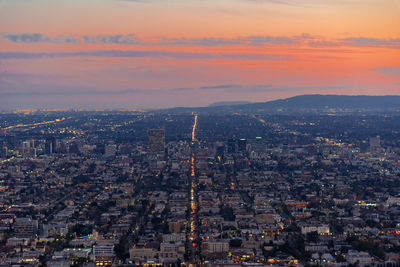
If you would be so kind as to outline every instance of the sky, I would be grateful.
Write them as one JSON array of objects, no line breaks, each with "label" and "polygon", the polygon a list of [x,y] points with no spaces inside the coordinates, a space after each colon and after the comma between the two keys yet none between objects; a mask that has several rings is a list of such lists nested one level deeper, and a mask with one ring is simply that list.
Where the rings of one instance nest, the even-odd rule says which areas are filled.
[{"label": "sky", "polygon": [[400,95],[400,0],[56,0],[0,0],[0,110],[38,108],[162,108],[180,106],[202,106],[221,101],[244,101],[261,102],[305,94],[392,95]]}]

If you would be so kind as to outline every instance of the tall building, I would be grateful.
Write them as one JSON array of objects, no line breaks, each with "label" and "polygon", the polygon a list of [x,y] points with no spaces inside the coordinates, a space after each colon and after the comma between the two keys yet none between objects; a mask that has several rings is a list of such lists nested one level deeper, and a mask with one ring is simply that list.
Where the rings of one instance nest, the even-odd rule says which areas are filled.
[{"label": "tall building", "polygon": [[243,138],[241,139],[239,139],[238,142],[238,150],[241,152],[245,152],[246,150],[247,144],[247,140]]},{"label": "tall building", "polygon": [[23,151],[29,150],[31,147],[31,145],[29,141],[23,141],[22,143],[22,147]]},{"label": "tall building", "polygon": [[31,148],[35,148],[35,141],[36,140],[32,139],[30,141],[29,139],[30,147]]},{"label": "tall building", "polygon": [[18,143],[16,135],[7,135],[6,138],[7,146],[10,150],[14,150],[17,149]]},{"label": "tall building", "polygon": [[163,156],[165,153],[165,130],[163,129],[148,129],[149,145],[149,151],[151,155],[156,156]]},{"label": "tall building", "polygon": [[377,136],[375,137],[371,137],[369,140],[370,148],[370,152],[373,153],[379,153],[380,149],[381,149],[380,138],[381,137]]},{"label": "tall building", "polygon": [[56,138],[54,137],[49,137],[46,139],[45,148],[45,153],[47,154],[51,154],[56,153]]},{"label": "tall building", "polygon": [[114,144],[106,144],[104,148],[104,155],[107,157],[114,157],[116,154],[116,145]]},{"label": "tall building", "polygon": [[258,153],[261,153],[266,151],[266,144],[265,140],[261,137],[257,137],[253,140],[252,145],[252,151],[254,151]]},{"label": "tall building", "polygon": [[283,143],[282,146],[282,153],[286,153],[289,152],[289,144],[287,143]]},{"label": "tall building", "polygon": [[5,144],[4,142],[1,149],[1,157],[3,160],[7,158],[8,156],[8,149],[6,145]]},{"label": "tall building", "polygon": [[364,141],[361,141],[359,145],[360,151],[361,153],[365,153],[368,152],[368,142],[366,140],[362,140]]},{"label": "tall building", "polygon": [[227,152],[230,154],[236,153],[236,140],[234,139],[229,139],[228,141]]}]

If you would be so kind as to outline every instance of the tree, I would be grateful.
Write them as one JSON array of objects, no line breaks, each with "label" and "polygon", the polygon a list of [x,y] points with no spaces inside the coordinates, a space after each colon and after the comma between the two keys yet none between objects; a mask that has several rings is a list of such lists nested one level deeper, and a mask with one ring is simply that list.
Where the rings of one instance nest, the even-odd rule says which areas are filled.
[{"label": "tree", "polygon": [[234,221],[235,219],[235,215],[234,215],[232,207],[226,206],[222,206],[220,210],[220,213],[222,217],[223,217],[225,221]]},{"label": "tree", "polygon": [[128,237],[127,235],[123,235],[120,239],[118,244],[114,247],[114,252],[115,252],[117,257],[124,262],[125,262],[126,259],[129,258],[129,250],[128,252],[129,242]]},{"label": "tree", "polygon": [[319,238],[319,235],[317,231],[314,231],[306,234],[308,235],[306,236],[308,241],[311,242],[318,242]]},{"label": "tree", "polygon": [[231,239],[229,242],[229,246],[232,247],[241,247],[242,241],[241,239]]}]

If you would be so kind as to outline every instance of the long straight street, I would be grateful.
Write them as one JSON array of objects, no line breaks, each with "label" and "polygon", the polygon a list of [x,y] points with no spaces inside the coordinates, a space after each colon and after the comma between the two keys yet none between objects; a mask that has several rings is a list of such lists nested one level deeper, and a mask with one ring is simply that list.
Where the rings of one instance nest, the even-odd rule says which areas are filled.
[{"label": "long straight street", "polygon": [[200,243],[198,235],[198,206],[197,187],[196,164],[196,157],[195,148],[196,138],[197,120],[198,116],[195,114],[195,118],[192,131],[192,135],[191,146],[192,150],[191,154],[190,177],[189,181],[190,189],[190,204],[188,208],[190,212],[189,219],[189,227],[187,245],[187,255],[190,255],[189,262],[189,266],[195,266],[200,264]]}]

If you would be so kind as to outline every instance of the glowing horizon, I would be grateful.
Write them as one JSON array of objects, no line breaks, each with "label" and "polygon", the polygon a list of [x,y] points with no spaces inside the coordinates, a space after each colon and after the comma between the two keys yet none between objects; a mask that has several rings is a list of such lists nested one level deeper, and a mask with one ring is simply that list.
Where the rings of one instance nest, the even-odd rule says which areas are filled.
[{"label": "glowing horizon", "polygon": [[234,0],[206,1],[114,0],[61,1],[39,0],[1,0],[0,5],[0,102],[1,109],[38,108],[155,108],[179,106],[202,106],[221,101],[264,101],[304,94],[400,95],[400,0],[381,1],[373,0],[338,0],[331,3],[321,0]]}]

